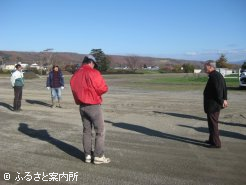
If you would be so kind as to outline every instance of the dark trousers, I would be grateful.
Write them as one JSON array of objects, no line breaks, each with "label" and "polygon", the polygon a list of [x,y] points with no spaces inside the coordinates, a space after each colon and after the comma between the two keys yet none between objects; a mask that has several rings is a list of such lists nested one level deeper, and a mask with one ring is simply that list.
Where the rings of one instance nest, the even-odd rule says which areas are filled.
[{"label": "dark trousers", "polygon": [[20,110],[21,106],[22,94],[22,88],[23,90],[22,86],[15,86],[14,89],[14,101],[13,106],[14,110]]},{"label": "dark trousers", "polygon": [[213,145],[221,147],[221,142],[219,136],[218,121],[220,112],[215,112],[213,113],[207,113],[208,126],[209,130],[209,142]]}]

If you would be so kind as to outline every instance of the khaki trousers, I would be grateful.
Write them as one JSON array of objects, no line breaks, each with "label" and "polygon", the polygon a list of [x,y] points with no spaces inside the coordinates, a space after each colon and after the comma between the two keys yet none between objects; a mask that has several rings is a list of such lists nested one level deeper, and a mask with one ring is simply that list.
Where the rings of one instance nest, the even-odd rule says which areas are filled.
[{"label": "khaki trousers", "polygon": [[95,135],[95,140],[94,151],[93,155],[96,157],[100,157],[104,155],[104,149],[105,133],[105,129],[103,116],[101,108],[101,105],[87,105],[84,104],[80,105],[80,112],[83,124],[83,144],[85,156],[88,155],[92,155],[93,150],[92,145],[93,134],[92,132],[94,127]]}]

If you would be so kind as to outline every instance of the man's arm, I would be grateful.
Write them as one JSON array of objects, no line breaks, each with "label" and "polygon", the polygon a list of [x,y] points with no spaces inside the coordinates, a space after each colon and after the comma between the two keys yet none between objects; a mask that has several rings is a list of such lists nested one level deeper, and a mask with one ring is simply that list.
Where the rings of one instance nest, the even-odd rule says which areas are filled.
[{"label": "man's arm", "polygon": [[102,75],[98,72],[97,72],[92,76],[94,76],[94,80],[93,78],[92,83],[95,89],[96,93],[100,96],[108,91],[108,87]]},{"label": "man's arm", "polygon": [[226,97],[224,97],[225,89],[225,85],[224,78],[222,76],[216,75],[215,77],[214,75],[212,79],[213,81],[216,93],[216,99],[217,103],[219,103],[223,108],[224,102],[224,100],[225,100],[228,98],[224,99]]},{"label": "man's arm", "polygon": [[11,76],[11,83],[12,87],[14,87],[15,81],[16,79],[15,74],[14,72]]}]

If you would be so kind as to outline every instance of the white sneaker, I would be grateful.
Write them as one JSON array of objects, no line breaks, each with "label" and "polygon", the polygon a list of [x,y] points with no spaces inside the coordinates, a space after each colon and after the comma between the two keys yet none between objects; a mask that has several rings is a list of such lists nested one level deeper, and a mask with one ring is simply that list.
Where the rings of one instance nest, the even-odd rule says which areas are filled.
[{"label": "white sneaker", "polygon": [[91,155],[86,155],[85,160],[86,163],[91,163]]},{"label": "white sneaker", "polygon": [[106,164],[111,162],[110,158],[106,158],[104,155],[101,157],[94,157],[94,164]]}]

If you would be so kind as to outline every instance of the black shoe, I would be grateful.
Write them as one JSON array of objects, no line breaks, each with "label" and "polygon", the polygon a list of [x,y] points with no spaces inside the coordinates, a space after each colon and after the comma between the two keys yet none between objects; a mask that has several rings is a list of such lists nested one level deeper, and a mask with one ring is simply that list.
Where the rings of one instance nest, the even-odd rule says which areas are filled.
[{"label": "black shoe", "polygon": [[213,143],[211,141],[207,140],[205,140],[205,143],[208,144],[212,145]]}]

